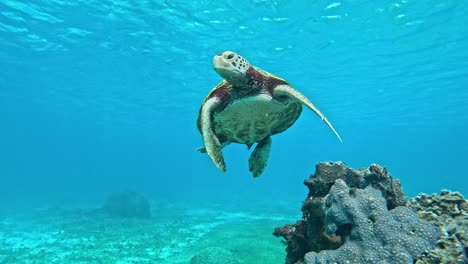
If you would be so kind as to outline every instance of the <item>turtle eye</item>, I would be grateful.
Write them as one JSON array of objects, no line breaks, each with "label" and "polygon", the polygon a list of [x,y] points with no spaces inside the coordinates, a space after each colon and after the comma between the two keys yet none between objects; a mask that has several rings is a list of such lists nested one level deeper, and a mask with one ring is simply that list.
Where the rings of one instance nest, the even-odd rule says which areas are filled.
[{"label": "turtle eye", "polygon": [[228,60],[229,58],[229,60],[234,58],[234,55],[233,54],[229,54],[227,57]]}]

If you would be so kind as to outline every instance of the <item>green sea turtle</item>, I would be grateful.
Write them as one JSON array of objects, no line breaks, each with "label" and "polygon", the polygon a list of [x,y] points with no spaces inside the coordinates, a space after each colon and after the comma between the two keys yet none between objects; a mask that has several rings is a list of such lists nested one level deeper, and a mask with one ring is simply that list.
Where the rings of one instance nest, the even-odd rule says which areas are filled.
[{"label": "green sea turtle", "polygon": [[203,102],[198,115],[197,126],[202,135],[205,147],[197,149],[202,152],[207,152],[212,161],[221,171],[226,172],[226,167],[221,149],[231,143],[237,143],[246,144],[249,150],[254,143],[258,143],[249,158],[249,169],[255,177],[260,176],[266,166],[268,160],[272,142],[271,135],[280,133],[291,127],[301,114],[303,105],[315,112],[332,130],[341,142],[340,137],[328,120],[311,101],[295,89],[285,80],[251,65],[248,61],[238,54],[231,51],[226,51],[214,56],[213,62],[214,70],[224,79],[208,95]]}]

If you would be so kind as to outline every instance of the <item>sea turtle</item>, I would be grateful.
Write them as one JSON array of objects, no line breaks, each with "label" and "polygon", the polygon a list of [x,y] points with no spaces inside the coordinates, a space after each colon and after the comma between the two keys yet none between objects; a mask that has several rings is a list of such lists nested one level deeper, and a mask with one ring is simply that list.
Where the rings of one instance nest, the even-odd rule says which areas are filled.
[{"label": "sea turtle", "polygon": [[266,166],[269,156],[272,141],[270,136],[282,132],[291,127],[301,114],[303,104],[314,112],[328,125],[341,142],[340,137],[328,120],[311,101],[295,89],[285,80],[251,65],[247,60],[237,53],[230,51],[226,51],[214,56],[213,62],[214,70],[224,79],[208,95],[202,103],[197,120],[197,126],[204,140],[204,147],[197,149],[201,152],[207,152],[212,161],[222,172],[227,171],[222,153],[222,148],[231,143],[237,143],[246,144],[249,150],[254,143],[258,143],[249,158],[249,169],[255,177],[260,176]]}]

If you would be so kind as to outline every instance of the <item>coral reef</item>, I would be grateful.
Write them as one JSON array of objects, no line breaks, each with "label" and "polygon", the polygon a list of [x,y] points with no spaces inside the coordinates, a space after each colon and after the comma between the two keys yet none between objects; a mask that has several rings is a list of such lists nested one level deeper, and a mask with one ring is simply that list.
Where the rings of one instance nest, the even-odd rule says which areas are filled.
[{"label": "coral reef", "polygon": [[344,260],[353,263],[410,263],[425,251],[432,248],[441,232],[434,226],[420,219],[412,209],[400,206],[388,212],[385,200],[382,196],[380,191],[370,186],[352,191],[343,180],[338,179],[332,187],[328,195],[322,200],[323,206],[325,230],[327,234],[339,234],[348,236],[347,241],[336,250],[325,250],[318,252],[310,252],[305,255],[305,264],[338,263]]},{"label": "coral reef", "polygon": [[302,207],[303,219],[294,224],[276,228],[273,235],[285,238],[287,255],[286,264],[311,263],[412,263],[424,253],[434,247],[440,232],[435,226],[424,220],[420,219],[416,213],[406,205],[407,200],[399,181],[393,179],[388,171],[383,167],[373,164],[368,168],[356,169],[349,168],[342,162],[326,162],[317,164],[315,174],[304,182],[310,192]]},{"label": "coral reef", "polygon": [[218,247],[209,247],[199,252],[199,253],[192,257],[190,264],[238,264],[238,262],[234,256],[231,252],[225,249]]},{"label": "coral reef", "polygon": [[337,162],[323,162],[316,164],[316,173],[303,183],[309,188],[308,201],[311,198],[323,197],[328,194],[331,187],[337,179],[343,179],[350,188],[356,188],[363,189],[369,185],[381,191],[387,203],[388,210],[405,204],[407,200],[406,196],[401,187],[399,180],[394,180],[385,168],[375,164],[372,164],[369,168],[357,169],[348,168],[345,163],[339,161]]},{"label": "coral reef", "polygon": [[434,264],[438,263],[457,264],[468,263],[467,251],[468,245],[468,202],[460,193],[443,190],[440,195],[434,194],[430,196],[426,194],[421,194],[414,198],[410,199],[408,205],[415,210],[421,218],[433,223],[439,227],[442,232],[442,234],[438,241],[437,246],[427,254],[423,256],[414,263],[419,264]]},{"label": "coral reef", "polygon": [[102,208],[105,213],[113,217],[128,218],[149,218],[151,215],[150,208],[150,204],[148,200],[144,197],[136,193],[127,191],[125,192],[119,192],[111,194],[106,201]]}]

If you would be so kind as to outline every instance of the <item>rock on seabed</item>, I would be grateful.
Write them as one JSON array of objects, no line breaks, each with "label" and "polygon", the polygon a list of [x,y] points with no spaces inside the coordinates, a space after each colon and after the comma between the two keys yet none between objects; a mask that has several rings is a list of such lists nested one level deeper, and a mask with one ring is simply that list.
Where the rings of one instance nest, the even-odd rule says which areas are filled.
[{"label": "rock on seabed", "polygon": [[[465,253],[467,244],[467,203],[461,194],[444,191],[439,195],[430,196],[422,194],[408,201],[399,180],[393,178],[385,167],[372,163],[368,168],[356,169],[348,168],[344,162],[321,162],[316,165],[316,172],[304,182],[310,191],[302,207],[303,217],[295,223],[275,228],[274,235],[285,238],[287,255],[286,264],[317,263],[349,263],[353,261],[359,263],[418,263],[468,263]],[[371,253],[380,250],[381,252]]]}]

